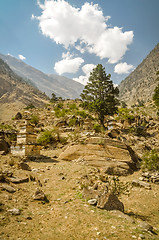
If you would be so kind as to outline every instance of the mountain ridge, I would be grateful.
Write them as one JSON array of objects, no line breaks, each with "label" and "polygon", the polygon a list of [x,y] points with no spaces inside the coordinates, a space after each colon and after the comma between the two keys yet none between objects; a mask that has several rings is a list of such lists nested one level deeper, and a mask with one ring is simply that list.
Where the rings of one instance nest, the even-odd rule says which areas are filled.
[{"label": "mountain ridge", "polygon": [[126,104],[131,105],[136,104],[139,102],[151,102],[154,91],[155,88],[157,84],[156,80],[157,76],[156,75],[157,71],[159,71],[159,42],[155,47],[147,56],[137,67],[134,71],[119,84],[119,94],[120,100],[124,101]]},{"label": "mountain ridge", "polygon": [[79,98],[82,91],[84,87],[83,85],[71,79],[61,76],[59,76],[55,74],[46,74],[39,70],[33,67],[14,57],[10,55],[6,55],[0,54],[0,58],[1,58],[9,65],[11,69],[26,80],[27,80],[31,81],[32,85],[36,86],[36,87],[50,97],[52,93],[54,93],[59,97],[65,98],[66,99],[68,98],[72,99]]},{"label": "mountain ridge", "polygon": [[20,110],[20,109],[25,107],[30,104],[32,104],[36,107],[41,107],[49,103],[49,98],[39,90],[32,86],[28,83],[22,78],[12,71],[12,70],[1,58],[0,61],[0,107],[1,105],[0,112],[0,120],[3,115],[6,115],[6,119],[12,117],[15,112]]}]

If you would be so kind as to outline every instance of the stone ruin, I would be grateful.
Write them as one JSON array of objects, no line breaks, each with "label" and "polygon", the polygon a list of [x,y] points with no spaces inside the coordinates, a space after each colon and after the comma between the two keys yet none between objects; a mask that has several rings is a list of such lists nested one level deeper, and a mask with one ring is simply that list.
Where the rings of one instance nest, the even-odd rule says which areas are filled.
[{"label": "stone ruin", "polygon": [[17,141],[15,145],[11,146],[11,153],[16,156],[25,156],[29,157],[36,156],[40,156],[40,154],[41,146],[36,143],[36,140],[37,136],[35,132],[34,131],[34,126],[27,121],[29,120],[23,120],[20,126],[20,129],[18,134],[17,135]]}]

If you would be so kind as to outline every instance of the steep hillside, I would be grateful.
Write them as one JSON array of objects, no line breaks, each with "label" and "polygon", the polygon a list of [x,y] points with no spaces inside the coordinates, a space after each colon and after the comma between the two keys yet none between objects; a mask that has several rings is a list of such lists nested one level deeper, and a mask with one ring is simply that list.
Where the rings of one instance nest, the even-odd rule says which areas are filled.
[{"label": "steep hillside", "polygon": [[56,95],[66,99],[68,98],[72,99],[79,98],[80,95],[84,87],[83,85],[77,82],[70,79],[53,74],[54,75],[48,75],[26,64],[22,61],[15,58],[9,55],[4,55],[0,54],[0,58],[2,58],[10,67],[15,72],[26,80],[28,81],[28,79],[31,80],[32,84],[36,86],[37,88],[43,92],[45,92],[49,97],[54,92]]},{"label": "steep hillside", "polygon": [[8,65],[1,59],[0,60],[0,111],[0,119],[1,119],[3,115],[3,120],[5,114],[8,118],[18,110],[23,107],[27,106],[27,105],[32,103],[34,105],[38,107],[40,107],[47,103],[48,103],[48,97],[35,88],[35,87],[31,86],[27,83],[20,77],[12,71]]},{"label": "steep hillside", "polygon": [[159,42],[156,46],[137,68],[124,80],[120,83],[119,87],[120,93],[120,99],[127,103],[129,105],[136,104],[137,102],[143,100],[141,101],[147,102],[152,100],[152,96],[155,88],[157,84],[156,80],[157,76],[156,77],[156,72],[159,71]]}]

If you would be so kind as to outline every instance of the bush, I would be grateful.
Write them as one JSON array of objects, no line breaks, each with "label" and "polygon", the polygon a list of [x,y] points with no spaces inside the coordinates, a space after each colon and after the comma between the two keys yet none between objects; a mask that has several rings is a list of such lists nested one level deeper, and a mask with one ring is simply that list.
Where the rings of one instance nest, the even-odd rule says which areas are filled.
[{"label": "bush", "polygon": [[78,110],[78,108],[75,103],[71,103],[73,104],[68,104],[68,108],[71,110]]},{"label": "bush", "polygon": [[29,110],[27,109],[32,109],[36,107],[31,103],[32,104],[28,104],[27,107],[23,108],[26,109]]},{"label": "bush", "polygon": [[56,141],[55,137],[53,136],[52,131],[48,130],[46,130],[46,131],[42,133],[40,137],[37,139],[37,143],[38,143],[45,146],[48,144],[55,143]]},{"label": "bush", "polygon": [[70,127],[73,126],[77,125],[76,124],[76,118],[72,118],[71,120],[70,118],[69,125]]},{"label": "bush", "polygon": [[89,115],[83,110],[81,111],[77,111],[77,115],[82,117],[85,118]]},{"label": "bush", "polygon": [[32,115],[30,121],[31,123],[37,125],[39,122],[39,117],[36,115]]},{"label": "bush", "polygon": [[143,155],[142,159],[142,163],[141,166],[143,170],[150,170],[148,171],[155,170],[159,170],[159,152],[156,150],[151,150],[151,151]]},{"label": "bush", "polygon": [[97,134],[98,133],[101,132],[102,128],[100,124],[96,123],[97,124],[94,124],[93,128]]}]

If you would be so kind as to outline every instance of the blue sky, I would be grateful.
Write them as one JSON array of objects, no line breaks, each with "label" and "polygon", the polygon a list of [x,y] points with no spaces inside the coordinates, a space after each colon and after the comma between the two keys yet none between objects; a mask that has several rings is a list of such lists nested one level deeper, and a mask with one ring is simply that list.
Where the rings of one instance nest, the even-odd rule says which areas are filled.
[{"label": "blue sky", "polygon": [[39,1],[35,0],[0,0],[0,53],[5,54],[9,54],[21,59],[26,63],[46,73],[53,73],[62,75],[68,77],[85,84],[89,76],[89,73],[96,64],[100,63],[106,68],[106,73],[111,73],[114,84],[119,84],[133,69],[137,67],[155,46],[159,41],[159,0],[96,0],[92,1],[74,0],[70,0],[66,1],[62,0],[43,0]]}]

